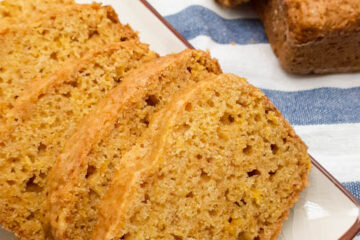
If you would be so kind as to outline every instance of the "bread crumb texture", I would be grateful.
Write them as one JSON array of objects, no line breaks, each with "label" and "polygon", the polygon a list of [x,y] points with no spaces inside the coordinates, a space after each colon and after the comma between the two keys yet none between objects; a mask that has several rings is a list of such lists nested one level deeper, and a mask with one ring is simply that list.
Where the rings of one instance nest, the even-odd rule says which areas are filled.
[{"label": "bread crumb texture", "polygon": [[54,236],[60,239],[89,239],[97,218],[98,203],[102,198],[112,177],[114,170],[119,168],[120,161],[124,153],[128,151],[147,128],[153,114],[170,101],[172,95],[189,84],[212,76],[221,72],[217,61],[211,58],[208,53],[198,50],[187,50],[183,52],[163,57],[143,65],[124,78],[123,82],[110,93],[83,122],[81,127],[77,130],[69,140],[52,171],[50,183],[50,217]]},{"label": "bread crumb texture", "polygon": [[26,24],[35,19],[41,14],[45,14],[53,9],[67,5],[73,4],[75,2],[72,0],[14,0],[4,0],[0,2],[0,18],[1,16],[0,22],[2,28],[10,28],[15,25],[19,24]]},{"label": "bread crumb texture", "polygon": [[290,208],[297,199],[299,194],[307,184],[310,162],[306,147],[287,122],[261,91],[248,84],[245,80],[232,75],[221,75],[214,78],[201,81],[183,91],[153,119],[149,128],[130,151],[125,154],[105,196],[99,211],[99,218],[92,239],[231,239],[245,240],[275,239],[281,229],[282,222],[286,219]]},{"label": "bread crumb texture", "polygon": [[12,28],[0,31],[0,43],[2,47],[0,49],[0,118],[13,106],[14,101],[20,96],[22,91],[32,83],[34,79],[47,77],[58,70],[66,62],[83,57],[89,51],[98,49],[106,44],[124,41],[131,39],[137,39],[137,35],[133,32],[129,26],[122,25],[118,20],[114,10],[110,7],[103,7],[96,3],[89,5],[74,5],[64,6],[39,17],[28,25],[18,25]]},{"label": "bread crumb texture", "polygon": [[1,140],[0,153],[0,223],[7,229],[13,232],[23,239],[47,239],[51,237],[48,227],[46,199],[47,193],[47,181],[48,173],[65,143],[78,123],[105,95],[110,90],[115,87],[130,70],[135,68],[144,62],[156,57],[155,53],[149,51],[148,46],[135,41],[129,41],[109,46],[100,51],[96,51],[66,67],[48,79],[41,79],[33,83],[31,87],[24,92],[6,118],[6,125],[0,129],[0,136]]}]

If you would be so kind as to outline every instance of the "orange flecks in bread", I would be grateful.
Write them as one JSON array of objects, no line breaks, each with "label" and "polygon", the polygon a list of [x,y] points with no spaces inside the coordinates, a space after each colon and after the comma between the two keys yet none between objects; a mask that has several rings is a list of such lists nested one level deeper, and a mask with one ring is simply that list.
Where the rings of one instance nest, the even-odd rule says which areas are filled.
[{"label": "orange flecks in bread", "polygon": [[1,46],[0,51],[0,117],[13,107],[15,100],[20,97],[23,90],[32,83],[34,79],[47,77],[62,67],[66,62],[83,57],[86,53],[100,48],[107,44],[115,42],[120,42],[132,39],[137,39],[136,33],[128,26],[124,26],[117,20],[116,15],[111,7],[103,7],[98,4],[93,4],[89,5],[65,5],[42,15],[35,19],[31,19],[31,23],[27,24],[17,25],[9,29],[4,30],[0,30],[0,42]]},{"label": "orange flecks in bread", "polygon": [[46,202],[48,173],[69,136],[80,121],[110,90],[120,83],[123,77],[132,69],[156,57],[155,53],[149,51],[148,46],[135,41],[128,41],[123,43],[115,43],[101,50],[90,53],[85,57],[68,65],[58,72],[47,79],[40,79],[34,82],[28,89],[24,90],[14,106],[8,113],[4,120],[6,124],[1,126],[0,133],[1,140],[0,153],[0,222],[3,226],[16,234],[23,239],[48,239],[50,232],[47,217],[47,207]]},{"label": "orange flecks in bread", "polygon": [[50,184],[50,217],[53,230],[53,235],[60,239],[89,239],[97,218],[97,207],[107,189],[108,184],[111,180],[113,171],[118,169],[121,157],[128,151],[147,128],[154,113],[160,110],[164,105],[170,101],[171,96],[190,84],[210,77],[221,72],[216,60],[212,59],[207,52],[192,50],[187,50],[178,54],[174,54],[163,57],[143,65],[123,79],[122,83],[112,91],[108,95],[85,119],[77,130],[69,140],[52,171]]},{"label": "orange flecks in bread", "polygon": [[100,207],[98,223],[91,239],[239,239],[243,240],[262,239],[275,239],[278,234],[291,206],[296,202],[299,194],[307,184],[307,178],[310,168],[310,161],[305,144],[301,141],[287,122],[261,91],[250,85],[244,79],[228,74],[205,79],[186,88],[173,98],[153,119],[149,127],[131,150],[124,155]]},{"label": "orange flecks in bread", "polygon": [[0,24],[1,28],[10,28],[16,25],[27,24],[33,21],[41,15],[60,7],[64,7],[66,5],[74,4],[74,0],[30,0],[32,1],[26,0],[2,0],[0,3]]}]

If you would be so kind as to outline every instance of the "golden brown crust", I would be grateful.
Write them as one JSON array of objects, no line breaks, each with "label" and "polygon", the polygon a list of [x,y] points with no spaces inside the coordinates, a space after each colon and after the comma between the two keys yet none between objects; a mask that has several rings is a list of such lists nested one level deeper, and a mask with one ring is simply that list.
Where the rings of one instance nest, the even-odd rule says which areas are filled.
[{"label": "golden brown crust", "polygon": [[360,39],[360,5],[359,1],[320,1],[308,0],[304,1],[292,0],[260,0],[254,2],[261,18],[264,23],[266,32],[272,47],[282,66],[287,72],[298,74],[322,74],[340,72],[354,72],[360,70],[360,51],[357,45]]},{"label": "golden brown crust", "polygon": [[[101,203],[98,222],[91,239],[116,239],[122,237],[127,240],[124,228],[129,224],[127,221],[132,216],[135,206],[138,202],[139,189],[143,188],[148,177],[157,171],[166,156],[162,155],[168,146],[168,139],[173,133],[173,129],[184,112],[188,103],[193,103],[201,95],[201,91],[209,86],[214,87],[215,81],[220,85],[226,78],[240,80],[231,74],[227,74],[202,81],[185,89],[179,94],[159,113],[153,118],[149,128],[130,151],[124,155],[119,169],[115,174],[107,192]],[[299,194],[307,184],[307,178],[310,168],[310,160],[306,153],[307,147],[296,134],[287,121],[283,119],[281,114],[264,94],[254,87],[246,83],[249,91],[253,91],[256,96],[262,96],[264,102],[264,106],[275,113],[288,133],[295,145],[299,148],[299,152],[304,155],[306,166],[302,169],[301,176],[302,181],[298,190],[295,191],[289,199],[288,204],[278,222],[273,224],[266,232],[260,235],[260,239],[275,239],[281,230],[282,222],[288,217],[289,208],[296,202]],[[130,234],[130,238],[135,236]]]},{"label": "golden brown crust", "polygon": [[249,1],[250,0],[215,0],[219,3],[224,6],[229,7],[233,7],[238,5]]},{"label": "golden brown crust", "polygon": [[[142,102],[144,98],[152,92],[153,85],[160,85],[162,80],[161,76],[165,76],[169,68],[179,68],[182,75],[189,74],[183,72],[186,68],[190,62],[195,62],[198,58],[206,61],[200,64],[210,69],[202,70],[201,71],[213,73],[220,73],[220,69],[217,61],[212,60],[208,54],[201,51],[187,50],[181,53],[169,55],[155,60],[144,65],[139,69],[135,71],[123,80],[122,84],[109,93],[107,97],[101,102],[97,106],[88,117],[84,119],[77,130],[68,141],[63,152],[59,157],[51,175],[49,200],[50,206],[50,218],[54,236],[60,239],[78,238],[80,236],[74,236],[74,223],[65,219],[72,219],[77,213],[72,210],[82,197],[82,192],[86,189],[87,180],[85,176],[89,165],[89,152],[114,129],[119,118],[127,119],[127,115],[131,116],[127,109],[138,102]],[[170,96],[163,96],[162,102],[166,100]],[[185,84],[191,80],[185,80],[180,85]],[[179,75],[179,79],[184,78]],[[125,125],[125,129],[130,128]]]},{"label": "golden brown crust", "polygon": [[[135,196],[136,192],[131,185],[135,178],[139,178],[146,173],[147,169],[150,169],[155,163],[148,160],[155,154],[151,154],[159,149],[163,140],[159,137],[160,133],[164,132],[163,119],[167,119],[169,116],[167,109],[164,108],[155,115],[152,120],[149,128],[138,141],[145,144],[142,150],[133,155],[131,160],[126,158],[125,154],[123,161],[131,161],[135,164],[130,169],[126,167],[126,171],[117,171],[114,176],[107,192],[100,204],[97,224],[92,235],[91,239],[96,240],[112,239],[117,237],[118,230],[121,223],[125,221],[126,206],[130,205],[132,200]],[[139,150],[139,143],[130,151]],[[122,163],[123,167],[127,163]],[[112,212],[108,211],[112,208]]]},{"label": "golden brown crust", "polygon": [[[273,229],[273,233],[271,237],[270,236],[270,240],[276,240],[279,235],[280,234],[282,229],[283,223],[287,219],[290,212],[290,208],[297,202],[300,195],[300,194],[304,188],[308,186],[308,176],[311,166],[310,157],[309,160],[309,167],[308,165],[307,171],[302,173],[303,174],[301,178],[302,180],[301,189],[293,194],[293,198],[289,200],[288,207],[287,205],[288,210],[284,212],[282,216],[279,220],[278,223],[273,224],[272,229]],[[285,127],[289,133],[289,135],[293,137],[295,141],[296,142],[302,147],[304,152],[306,152],[308,148],[301,138],[296,134],[294,130],[290,124],[283,116],[280,111],[276,108],[268,97],[264,96],[264,100],[268,106],[269,109],[273,109],[276,112],[277,116],[283,119],[283,124],[284,122]]]},{"label": "golden brown crust", "polygon": [[356,0],[284,0],[279,4],[282,4],[286,14],[285,17],[288,25],[289,35],[289,40],[299,44],[313,41],[320,37],[327,36],[350,33],[354,31],[358,31],[360,24],[360,2]]}]

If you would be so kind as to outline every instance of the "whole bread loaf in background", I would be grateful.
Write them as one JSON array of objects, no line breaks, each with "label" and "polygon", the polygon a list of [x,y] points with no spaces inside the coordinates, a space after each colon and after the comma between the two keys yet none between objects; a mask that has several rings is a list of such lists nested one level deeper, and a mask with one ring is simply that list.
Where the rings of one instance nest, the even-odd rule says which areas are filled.
[{"label": "whole bread loaf in background", "polygon": [[351,72],[360,71],[360,49],[359,45],[360,39],[360,0],[256,0],[254,2],[261,18],[264,23],[266,32],[272,47],[280,62],[282,67],[288,72],[298,74],[320,74],[340,72]]},{"label": "whole bread loaf in background", "polygon": [[55,9],[63,7],[65,5],[69,5],[75,2],[72,0],[2,0],[0,3],[0,23],[1,29],[10,28],[17,24],[21,25],[25,25],[29,23],[43,14],[45,14]]},{"label": "whole bread loaf in background", "polygon": [[307,184],[310,162],[306,147],[288,123],[261,91],[250,85],[245,80],[232,75],[220,75],[212,78],[207,78],[185,89],[168,103],[151,122],[149,127],[131,150],[124,155],[103,200],[100,204],[99,217],[92,239],[100,240],[123,239],[208,239],[216,240],[231,239],[247,240],[252,239],[270,240],[276,238],[281,229],[282,223],[287,217],[290,207],[297,201],[299,194]]},{"label": "whole bread loaf in background", "polygon": [[80,126],[68,141],[56,164],[51,172],[49,183],[50,189],[49,196],[51,225],[53,230],[53,235],[58,239],[89,239],[97,218],[97,208],[112,178],[113,171],[118,169],[121,158],[135,143],[147,128],[152,115],[170,101],[171,96],[190,84],[210,77],[221,72],[217,61],[211,58],[208,53],[198,50],[187,50],[180,53],[166,56],[147,63],[127,75],[121,84],[110,92],[84,120]]},{"label": "whole bread loaf in background", "polygon": [[29,88],[25,90],[17,100],[13,109],[9,111],[4,120],[5,124],[0,125],[0,224],[6,229],[14,233],[22,239],[37,240],[52,239],[47,214],[48,174],[63,146],[83,117],[113,88],[118,85],[129,71],[139,66],[144,62],[154,59],[157,55],[149,50],[148,46],[134,40],[121,43],[115,43],[100,50],[90,53],[86,56],[69,64],[47,79],[39,79],[33,82]]},{"label": "whole bread loaf in background", "polygon": [[82,57],[89,51],[98,49],[108,43],[125,41],[131,39],[137,39],[137,35],[129,26],[125,26],[120,23],[113,9],[107,6],[104,7],[96,3],[89,5],[76,5],[64,6],[54,10],[44,15],[41,15],[29,25],[19,26],[0,31],[0,90],[1,94],[0,103],[0,118],[12,107],[14,102],[21,94],[22,90],[31,84],[33,79],[38,78],[45,78],[59,69],[65,62]]}]

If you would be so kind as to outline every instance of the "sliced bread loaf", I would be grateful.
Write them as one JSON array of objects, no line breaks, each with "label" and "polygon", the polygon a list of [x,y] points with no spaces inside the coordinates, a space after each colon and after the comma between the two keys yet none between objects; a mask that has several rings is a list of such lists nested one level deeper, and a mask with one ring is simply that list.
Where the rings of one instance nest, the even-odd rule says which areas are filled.
[{"label": "sliced bread loaf", "polygon": [[72,0],[13,0],[4,0],[0,2],[0,23],[2,29],[6,28],[10,28],[14,25],[19,24],[26,24],[32,21],[40,15],[45,14],[49,11],[52,11],[53,9],[60,8],[66,5],[72,4],[75,2]]},{"label": "sliced bread loaf", "polygon": [[48,173],[55,161],[56,157],[60,152],[66,140],[71,134],[77,124],[106,93],[117,85],[128,72],[145,62],[156,57],[155,53],[149,51],[148,46],[135,41],[128,41],[123,43],[115,43],[102,50],[94,52],[83,58],[68,65],[57,73],[47,79],[40,79],[33,82],[32,86],[25,90],[16,102],[15,107],[6,115],[5,124],[0,129],[0,224],[17,235],[22,239],[50,239],[46,214],[47,179]]},{"label": "sliced bread loaf", "polygon": [[80,58],[90,50],[95,50],[107,43],[118,42],[137,38],[137,35],[127,26],[120,24],[114,11],[111,7],[103,7],[97,3],[90,5],[73,5],[54,10],[27,26],[21,26],[13,28],[0,32],[0,113],[0,117],[9,109],[13,107],[14,100],[21,95],[21,91],[29,85],[33,79],[41,77],[46,77],[58,70],[64,63],[70,60]]},{"label": "sliced bread loaf", "polygon": [[292,206],[307,183],[307,177],[310,167],[310,161],[306,147],[287,122],[261,91],[250,85],[245,80],[232,75],[220,75],[212,79],[201,81],[183,91],[153,119],[148,129],[129,152],[124,155],[103,200],[100,204],[98,223],[95,228],[92,239],[219,239],[238,239],[242,240],[259,239],[275,239]]},{"label": "sliced bread loaf", "polygon": [[208,53],[194,50],[186,50],[186,51],[157,59],[144,65],[127,76],[120,85],[111,92],[82,123],[73,136],[69,139],[52,172],[49,183],[50,187],[50,217],[54,235],[58,239],[89,239],[92,230],[97,217],[97,204],[101,200],[114,171],[118,165],[123,154],[130,149],[148,126],[151,116],[169,102],[171,96],[189,84],[219,73],[221,71],[216,60],[211,59]]}]

